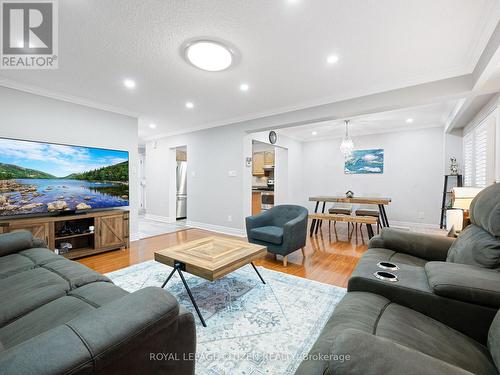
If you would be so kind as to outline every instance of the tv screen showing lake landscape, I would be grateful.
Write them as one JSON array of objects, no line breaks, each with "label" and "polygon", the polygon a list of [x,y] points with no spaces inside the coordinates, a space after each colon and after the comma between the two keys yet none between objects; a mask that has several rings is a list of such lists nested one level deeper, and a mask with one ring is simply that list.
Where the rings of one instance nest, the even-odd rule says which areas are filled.
[{"label": "tv screen showing lake landscape", "polygon": [[0,138],[0,216],[9,216],[54,213],[68,211],[84,211],[125,206],[129,205],[129,181],[128,152],[95,148],[16,140]]}]

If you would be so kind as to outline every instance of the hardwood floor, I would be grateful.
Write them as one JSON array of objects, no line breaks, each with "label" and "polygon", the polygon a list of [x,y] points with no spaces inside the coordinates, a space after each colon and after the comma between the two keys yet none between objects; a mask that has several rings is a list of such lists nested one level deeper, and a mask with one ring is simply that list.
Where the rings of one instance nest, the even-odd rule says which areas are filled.
[{"label": "hardwood floor", "polygon": [[[343,223],[337,223],[337,237],[333,229],[331,242],[328,235],[328,225],[324,222],[322,231],[316,236],[308,237],[304,258],[300,250],[288,255],[288,266],[284,268],[280,256],[276,261],[273,254],[267,254],[255,263],[266,268],[325,283],[346,287],[347,282],[361,255],[366,251],[368,239],[365,228],[363,228],[363,236],[354,236],[349,242],[347,232],[347,226]],[[130,249],[113,251],[79,259],[79,262],[101,273],[106,273],[149,260],[153,259],[155,251],[178,244],[212,235],[225,236],[220,234],[197,229],[187,229],[181,231],[148,238],[132,242]]]}]

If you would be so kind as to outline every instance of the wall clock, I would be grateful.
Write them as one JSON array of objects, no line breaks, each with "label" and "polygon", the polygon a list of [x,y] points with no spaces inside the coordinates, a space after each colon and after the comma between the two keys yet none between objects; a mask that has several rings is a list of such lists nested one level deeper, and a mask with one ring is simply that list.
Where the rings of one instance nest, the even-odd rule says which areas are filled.
[{"label": "wall clock", "polygon": [[275,144],[277,141],[277,135],[275,131],[270,131],[269,136],[269,140],[271,144]]}]

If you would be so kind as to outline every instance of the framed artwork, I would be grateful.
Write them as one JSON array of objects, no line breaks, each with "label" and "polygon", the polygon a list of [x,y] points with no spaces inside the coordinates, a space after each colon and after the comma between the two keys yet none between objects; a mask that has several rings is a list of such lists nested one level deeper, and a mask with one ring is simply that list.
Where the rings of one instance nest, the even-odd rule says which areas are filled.
[{"label": "framed artwork", "polygon": [[384,149],[371,149],[369,150],[355,150],[350,154],[345,156],[345,165],[344,170],[345,174],[382,174],[384,170]]}]

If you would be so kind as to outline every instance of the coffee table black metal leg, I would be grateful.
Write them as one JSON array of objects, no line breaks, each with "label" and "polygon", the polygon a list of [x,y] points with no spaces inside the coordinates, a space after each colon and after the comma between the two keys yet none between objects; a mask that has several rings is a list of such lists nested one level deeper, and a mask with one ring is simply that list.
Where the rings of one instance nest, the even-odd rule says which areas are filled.
[{"label": "coffee table black metal leg", "polygon": [[179,267],[177,270],[182,281],[187,292],[196,311],[200,319],[203,326],[206,327],[208,327],[207,326],[203,317],[194,298],[186,281]]},{"label": "coffee table black metal leg", "polygon": [[184,265],[183,263],[175,262],[174,264],[174,268],[163,284],[162,287],[163,289],[167,283],[171,278],[176,271],[177,271],[189,296],[190,299],[199,317],[201,322],[204,327],[208,327],[207,326],[203,317],[194,298],[182,272]]},{"label": "coffee table black metal leg", "polygon": [[161,287],[162,288],[166,287],[165,286],[171,278],[176,271],[177,268],[174,267],[172,271],[167,278]]},{"label": "coffee table black metal leg", "polygon": [[263,284],[267,284],[266,283],[264,280],[256,267],[252,261],[251,264],[253,267],[255,271],[261,280]]}]

